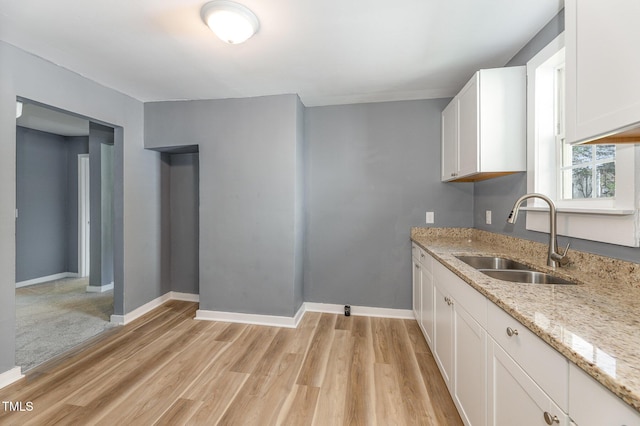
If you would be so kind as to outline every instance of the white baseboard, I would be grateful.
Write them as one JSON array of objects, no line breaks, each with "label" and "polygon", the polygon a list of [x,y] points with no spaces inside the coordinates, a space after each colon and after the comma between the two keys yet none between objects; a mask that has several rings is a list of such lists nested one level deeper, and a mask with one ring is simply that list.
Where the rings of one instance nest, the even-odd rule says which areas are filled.
[{"label": "white baseboard", "polygon": [[[358,316],[381,317],[386,318],[409,319],[416,319],[412,310],[385,308],[357,306],[351,305],[351,315]],[[306,311],[327,313],[344,314],[344,305],[308,302],[304,302]]]},{"label": "white baseboard", "polygon": [[230,312],[203,310],[197,310],[195,319],[200,320],[215,321],[272,326],[290,328],[297,328],[297,327],[305,312],[304,303],[293,317],[276,316],[272,315],[251,314]]},{"label": "white baseboard", "polygon": [[[297,328],[306,311],[339,314],[344,314],[344,305],[308,302],[304,302],[293,317],[218,311],[204,310],[200,309],[196,311],[195,319],[200,320],[228,322],[292,328]],[[111,322],[120,325],[129,323],[170,300],[177,300],[193,302],[199,302],[199,295],[179,292],[169,292],[143,305],[124,315],[111,315]],[[357,306],[351,305],[351,315],[404,319],[415,319],[414,315],[412,310]]]},{"label": "white baseboard", "polygon": [[9,370],[0,374],[0,389],[5,387],[17,381],[25,376],[21,373],[21,367],[17,366]]},{"label": "white baseboard", "polygon": [[199,296],[200,295],[176,292],[169,292],[143,305],[124,315],[111,315],[110,322],[119,325],[125,325],[158,307],[170,300],[177,300],[193,302],[199,302]]},{"label": "white baseboard", "polygon": [[175,300],[191,302],[199,302],[199,295],[197,294],[174,292],[173,291],[168,294],[170,294],[170,298],[171,300]]},{"label": "white baseboard", "polygon": [[67,278],[74,278],[78,277],[78,273],[68,272],[60,273],[36,278],[19,282],[16,282],[16,288],[24,287],[51,281]]},{"label": "white baseboard", "polygon": [[114,285],[113,281],[112,283],[100,286],[96,286],[88,285],[86,288],[86,292],[95,293],[101,293],[106,292],[110,290],[113,290],[114,286]]},{"label": "white baseboard", "polygon": [[[198,310],[196,313],[196,319],[202,320],[230,322],[270,326],[274,326],[292,328],[297,328],[305,312],[317,312],[339,314],[344,314],[344,305],[304,302],[294,317],[288,317],[239,313],[218,311]],[[404,319],[415,319],[412,309],[411,310],[355,306],[351,305],[351,314],[355,316],[365,316]]]}]

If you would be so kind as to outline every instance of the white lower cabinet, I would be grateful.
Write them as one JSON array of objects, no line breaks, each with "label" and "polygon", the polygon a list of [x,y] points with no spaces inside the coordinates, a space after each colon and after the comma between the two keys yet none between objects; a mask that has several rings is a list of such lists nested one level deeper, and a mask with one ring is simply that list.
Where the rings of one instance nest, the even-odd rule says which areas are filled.
[{"label": "white lower cabinet", "polygon": [[[465,425],[486,425],[486,331],[478,321],[486,322],[486,299],[437,262],[433,268],[433,276],[435,311],[435,331],[433,351],[434,356]],[[471,298],[478,297],[473,301],[469,301],[469,311],[458,301],[468,289],[476,295],[470,294]],[[470,312],[475,312],[475,317]]]},{"label": "white lower cabinet", "polygon": [[570,401],[570,414],[573,421],[580,426],[599,426],[603,425],[620,426],[640,426],[640,414],[611,392],[575,365],[571,365],[569,377]]},{"label": "white lower cabinet", "polygon": [[428,345],[431,346],[434,333],[434,289],[431,268],[431,257],[427,256],[426,260],[422,262],[420,270],[421,272],[421,301],[420,305],[421,311],[419,324],[427,341]]},{"label": "white lower cabinet", "polygon": [[434,282],[435,308],[434,312],[435,316],[434,327],[434,344],[432,349],[434,357],[448,388],[452,392],[453,347],[453,314],[450,302],[450,297],[438,280]]},{"label": "white lower cabinet", "polygon": [[414,316],[416,320],[420,325],[421,321],[421,291],[422,285],[421,281],[422,277],[422,269],[421,265],[416,257],[413,257],[412,260],[413,271],[412,275],[413,281],[412,288],[413,296],[412,301],[412,305]]},{"label": "white lower cabinet", "polygon": [[487,421],[486,378],[487,333],[470,314],[465,311],[456,300],[454,304],[454,375],[453,398],[465,423],[471,425],[485,425]]},{"label": "white lower cabinet", "polygon": [[489,378],[489,425],[497,426],[508,425],[556,425],[567,426],[569,421],[568,417],[553,401],[498,344],[494,340],[490,339],[488,374]]},{"label": "white lower cabinet", "polygon": [[640,426],[640,414],[614,395],[511,316],[491,302],[439,262],[428,255],[419,246],[413,249],[414,279],[414,312],[454,402],[465,425],[518,426],[538,425],[580,426],[613,425]]}]

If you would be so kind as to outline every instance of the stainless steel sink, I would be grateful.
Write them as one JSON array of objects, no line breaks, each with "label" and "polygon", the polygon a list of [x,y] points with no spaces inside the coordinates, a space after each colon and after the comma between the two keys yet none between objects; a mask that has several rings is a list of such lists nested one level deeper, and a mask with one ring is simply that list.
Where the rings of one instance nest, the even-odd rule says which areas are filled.
[{"label": "stainless steel sink", "polygon": [[563,284],[574,285],[575,283],[546,273],[529,270],[484,269],[479,271],[493,278],[513,282],[537,284]]},{"label": "stainless steel sink", "polygon": [[490,277],[506,281],[523,283],[542,284],[575,284],[575,283],[555,276],[547,273],[537,271],[530,267],[522,263],[507,258],[487,256],[455,256],[460,260],[464,262]]},{"label": "stainless steel sink", "polygon": [[460,260],[477,269],[482,270],[486,269],[491,270],[497,269],[504,270],[532,270],[532,268],[522,263],[513,260],[500,257],[478,256],[455,256]]}]

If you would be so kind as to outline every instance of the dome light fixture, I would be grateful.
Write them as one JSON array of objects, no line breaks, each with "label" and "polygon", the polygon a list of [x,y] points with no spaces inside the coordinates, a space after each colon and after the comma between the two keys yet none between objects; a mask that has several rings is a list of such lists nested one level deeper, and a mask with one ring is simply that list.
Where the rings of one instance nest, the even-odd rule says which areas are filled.
[{"label": "dome light fixture", "polygon": [[244,42],[255,34],[259,28],[259,21],[255,14],[248,8],[232,1],[222,0],[215,0],[205,4],[201,10],[201,16],[203,20],[218,37],[225,42],[231,44],[238,44]]}]

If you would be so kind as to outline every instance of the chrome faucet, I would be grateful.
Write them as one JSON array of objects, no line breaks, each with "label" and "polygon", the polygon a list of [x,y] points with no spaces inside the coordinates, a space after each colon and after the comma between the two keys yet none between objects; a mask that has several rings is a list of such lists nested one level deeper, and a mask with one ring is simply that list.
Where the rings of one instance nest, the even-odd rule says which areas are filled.
[{"label": "chrome faucet", "polygon": [[557,212],[554,202],[548,197],[542,194],[536,193],[530,193],[522,196],[516,201],[513,208],[508,217],[507,222],[513,224],[516,222],[520,206],[524,201],[530,198],[539,198],[546,202],[549,206],[549,217],[550,221],[549,230],[549,243],[547,265],[553,268],[567,265],[569,262],[567,255],[570,243],[566,247],[563,254],[557,253]]}]

